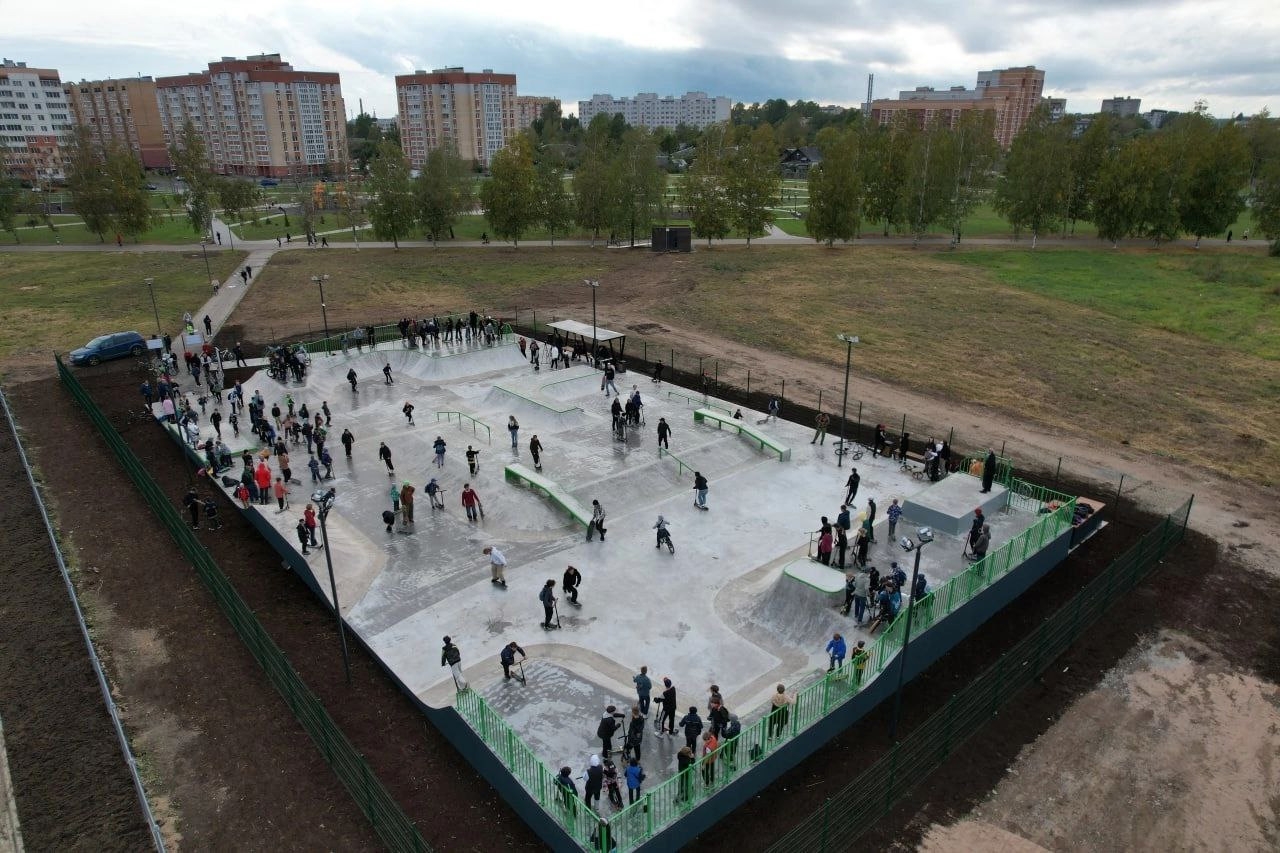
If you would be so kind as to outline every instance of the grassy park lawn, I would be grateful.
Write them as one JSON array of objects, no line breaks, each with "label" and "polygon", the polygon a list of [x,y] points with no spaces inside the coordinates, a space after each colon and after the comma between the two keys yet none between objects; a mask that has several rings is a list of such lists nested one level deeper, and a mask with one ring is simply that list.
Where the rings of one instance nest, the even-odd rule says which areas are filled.
[{"label": "grassy park lawn", "polygon": [[[196,312],[210,294],[204,261],[199,251],[192,252],[122,253],[7,253],[0,271],[0,364],[6,372],[34,367],[48,372],[52,350],[67,351],[104,332],[135,330],[147,336],[155,331],[155,316],[144,278],[154,277],[155,300],[164,330],[176,334],[184,311]],[[208,258],[213,273],[221,278],[229,276],[244,258],[244,252],[211,251]]]},{"label": "grassy park lawn", "polygon": [[[52,244],[59,242],[69,245],[102,243],[98,235],[89,231],[78,217],[71,216],[65,219],[54,218],[57,235],[47,227],[27,228],[18,231],[18,242],[25,244]],[[126,237],[125,243],[181,244],[186,243],[199,244],[199,237],[194,234],[188,221],[182,215],[172,219],[163,217],[148,231],[138,237],[136,241]],[[13,242],[13,235],[5,233],[0,236],[5,242]],[[107,233],[105,243],[113,243],[115,237],[114,233]]]},{"label": "grassy park lawn", "polygon": [[[600,292],[603,324],[615,299],[620,312],[831,365],[834,384],[843,355],[833,336],[844,329],[859,333],[858,371],[903,387],[990,406],[1056,428],[1093,435],[1266,482],[1274,482],[1280,453],[1280,265],[1257,254],[1183,250],[986,249],[951,253],[878,246],[849,252],[776,246],[765,248],[723,247],[682,256],[583,248],[557,249],[328,252],[323,258],[330,326],[389,321],[404,314],[482,307],[507,313],[510,306],[582,305],[578,282],[589,276],[615,285]],[[315,273],[314,255],[289,253],[275,257],[233,318],[249,339],[265,340],[270,333],[305,336],[320,325],[309,276]],[[676,343],[658,331],[647,339],[655,345]]]}]

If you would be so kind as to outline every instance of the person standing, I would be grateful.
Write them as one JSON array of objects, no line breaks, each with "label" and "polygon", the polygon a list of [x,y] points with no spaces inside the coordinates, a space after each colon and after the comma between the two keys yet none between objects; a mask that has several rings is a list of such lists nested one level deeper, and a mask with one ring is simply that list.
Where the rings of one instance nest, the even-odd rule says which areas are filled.
[{"label": "person standing", "polygon": [[464,508],[468,520],[473,522],[477,521],[477,514],[480,503],[478,495],[469,483],[465,483],[461,495],[461,502]]},{"label": "person standing", "polygon": [[597,728],[597,735],[601,740],[602,748],[601,755],[607,759],[612,752],[612,737],[620,727],[619,721],[626,717],[617,710],[615,705],[608,705],[603,713]]},{"label": "person standing", "polygon": [[867,517],[864,522],[864,524],[867,534],[868,541],[872,543],[876,541],[874,535],[874,523],[877,511],[877,505],[873,497],[869,497],[867,504]]},{"label": "person standing", "polygon": [[446,635],[443,639],[441,666],[449,666],[458,692],[468,689],[468,684],[462,672],[460,649],[452,642],[451,637]]},{"label": "person standing", "polygon": [[663,417],[660,417],[657,427],[658,443],[660,448],[665,448],[669,450],[669,437],[671,433],[671,429]]},{"label": "person standing", "polygon": [[548,579],[538,595],[544,609],[544,620],[541,626],[545,629],[552,628],[551,620],[553,615],[554,605],[557,600],[554,594],[554,589],[555,583],[554,579]]},{"label": "person standing", "polygon": [[588,525],[587,538],[588,542],[592,541],[593,533],[598,532],[601,542],[605,540],[606,529],[604,525],[606,514],[602,506],[598,500],[592,500],[592,518]]},{"label": "person standing", "polygon": [[649,711],[651,698],[652,682],[647,673],[647,666],[641,666],[639,674],[633,676],[633,683],[635,684],[638,698],[640,713],[647,718]]},{"label": "person standing", "polygon": [[435,463],[438,468],[443,468],[447,444],[441,435],[437,437],[433,444],[433,448],[435,455]]},{"label": "person standing", "polygon": [[693,749],[689,745],[680,749],[677,755],[677,778],[679,778],[679,793],[675,799],[676,802],[686,802],[691,799],[693,779],[691,768],[695,761]]},{"label": "person standing", "polygon": [[894,498],[891,503],[886,512],[888,523],[888,532],[889,542],[892,543],[896,541],[896,526],[902,514],[902,508],[899,504],[898,499]]},{"label": "person standing", "polygon": [[830,672],[839,667],[843,666],[847,651],[847,647],[846,642],[839,632],[833,634],[832,638],[826,646],[826,651],[829,657],[829,666],[827,671]]},{"label": "person standing", "polygon": [[392,513],[399,513],[400,509],[400,488],[394,485],[394,483],[390,486],[389,495],[392,505]]},{"label": "person standing", "polygon": [[576,567],[569,565],[565,571],[562,580],[562,584],[564,593],[573,604],[578,604],[578,592],[582,579],[582,575]]},{"label": "person standing", "polygon": [[302,549],[302,556],[309,556],[309,531],[303,518],[299,518],[298,523],[295,529]]},{"label": "person standing", "polygon": [[819,412],[815,418],[815,432],[810,444],[825,444],[825,440],[830,420],[829,416],[825,413]]},{"label": "person standing", "polygon": [[[354,443],[354,437],[349,429],[344,429],[340,439],[341,444],[344,446],[345,454],[349,460],[352,456],[352,447]],[[304,429],[310,425],[304,424]],[[310,444],[310,440],[308,437],[308,444]]]},{"label": "person standing", "polygon": [[503,648],[500,654],[500,662],[503,668],[504,678],[508,680],[512,677],[510,669],[515,663],[515,656],[518,652],[522,660],[527,659],[527,655],[523,649],[513,640]]},{"label": "person standing", "polygon": [[529,444],[529,448],[536,471],[541,471],[542,467],[540,461],[540,457],[542,450],[542,444],[536,434],[532,436]]},{"label": "person standing", "polygon": [[507,426],[511,439],[511,446],[513,451],[518,451],[518,438],[519,424],[513,415],[509,417]]},{"label": "person standing", "polygon": [[507,562],[503,553],[497,548],[493,546],[488,546],[483,550],[483,554],[489,557],[491,568],[491,583],[505,587],[507,586],[505,579],[504,572]]},{"label": "person standing", "polygon": [[741,733],[741,723],[737,715],[730,713],[720,738],[722,746],[721,750],[730,770],[736,769],[737,739]]},{"label": "person standing", "polygon": [[856,645],[853,651],[851,661],[854,667],[855,673],[855,677],[854,682],[855,686],[862,684],[865,671],[869,655],[865,647],[865,641],[859,640]]},{"label": "person standing", "polygon": [[414,425],[413,414],[415,408],[410,401],[406,401],[402,408],[402,413],[407,417],[408,425],[412,426]]},{"label": "person standing", "polygon": [[870,578],[867,572],[860,571],[855,574],[854,581],[853,599],[855,622],[860,625],[863,623],[868,601],[868,597],[870,589]]},{"label": "person standing", "polygon": [[659,360],[654,364],[652,376],[652,381],[655,383],[661,383],[664,366],[663,362]]},{"label": "person standing", "polygon": [[478,459],[479,451],[475,450],[471,445],[468,445],[465,454],[464,453],[467,462],[470,475],[475,476],[478,471]]},{"label": "person standing", "polygon": [[779,734],[784,733],[789,720],[790,706],[793,701],[786,692],[785,685],[780,683],[776,687],[776,691],[771,698],[771,708],[768,727],[768,737],[772,738]]},{"label": "person standing", "polygon": [[271,475],[269,470],[264,462],[259,462],[254,474],[254,478],[260,494],[259,503],[266,504],[269,498],[269,490],[271,482]]},{"label": "person standing", "polygon": [[982,493],[988,493],[991,491],[995,475],[996,475],[997,459],[993,450],[989,449],[983,466],[982,475]]},{"label": "person standing", "polygon": [[604,369],[603,380],[602,384],[605,396],[609,397],[609,390],[612,389],[614,395],[619,397],[619,392],[614,380],[616,375],[615,370],[612,363],[606,363]]},{"label": "person standing", "polygon": [[641,797],[641,786],[645,778],[645,773],[639,762],[638,756],[631,759],[626,769],[626,780],[628,791],[628,803],[633,804],[639,801]]},{"label": "person standing", "polygon": [[703,729],[703,722],[699,714],[696,706],[690,706],[689,711],[681,720],[679,724],[684,734],[686,741],[686,747],[692,751],[696,748],[697,740]]},{"label": "person standing", "polygon": [[603,785],[603,771],[600,756],[592,755],[587,769],[584,775],[584,801],[589,810],[598,807]]},{"label": "person standing", "polygon": [[199,515],[201,506],[201,502],[194,487],[192,487],[187,492],[183,499],[183,504],[188,509],[191,519],[191,526],[193,530],[199,529]]},{"label": "person standing", "polygon": [[358,389],[357,384],[358,384],[357,375],[353,367],[346,373],[346,378],[350,385],[353,393],[358,393]]},{"label": "person standing", "polygon": [[702,735],[703,742],[702,749],[702,774],[704,785],[708,789],[714,785],[715,775],[715,764],[717,756],[718,740],[713,732],[709,731]]},{"label": "person standing", "polygon": [[388,360],[384,365],[382,372],[384,376],[384,385],[390,385],[394,384],[391,367]]},{"label": "person standing", "polygon": [[707,479],[698,471],[694,471],[694,484],[695,496],[694,505],[701,510],[707,510],[706,502],[707,494],[709,488]]},{"label": "person standing", "polygon": [[307,503],[304,512],[304,520],[308,530],[311,548],[318,547],[318,545],[315,533],[317,525],[316,513],[312,503]]},{"label": "person standing", "polygon": [[640,713],[640,709],[637,705],[632,707],[631,714],[627,724],[627,729],[624,740],[623,757],[638,762],[641,758],[641,751],[645,725],[645,717]]},{"label": "person standing", "polygon": [[853,502],[859,487],[860,481],[860,476],[856,468],[853,468],[846,482],[847,495],[844,504],[848,506],[853,506]]},{"label": "person standing", "polygon": [[236,367],[244,366],[247,367],[247,361],[244,355],[241,342],[237,341],[233,349],[233,353]]},{"label": "person standing", "polygon": [[320,465],[317,459],[313,454],[309,454],[309,459],[307,465],[311,473],[313,483],[318,483],[322,482],[320,471]]},{"label": "person standing", "polygon": [[273,485],[273,492],[278,504],[278,513],[283,513],[287,508],[287,499],[288,491],[281,477],[277,477]]},{"label": "person standing", "polygon": [[399,502],[402,509],[402,516],[403,524],[407,527],[414,524],[414,513],[415,489],[409,481],[404,481],[399,493]]},{"label": "person standing", "polygon": [[378,452],[378,458],[384,462],[388,472],[388,476],[394,477],[395,470],[392,460],[392,453],[389,448],[384,442],[380,442],[380,446]]},{"label": "person standing", "polygon": [[327,404],[327,401],[322,401],[321,409],[324,419],[324,426],[328,427],[331,426],[331,421],[332,417],[331,412]]},{"label": "person standing", "polygon": [[832,527],[828,524],[824,523],[818,532],[819,534],[817,553],[817,558],[819,562],[825,565],[830,565],[833,542]]}]

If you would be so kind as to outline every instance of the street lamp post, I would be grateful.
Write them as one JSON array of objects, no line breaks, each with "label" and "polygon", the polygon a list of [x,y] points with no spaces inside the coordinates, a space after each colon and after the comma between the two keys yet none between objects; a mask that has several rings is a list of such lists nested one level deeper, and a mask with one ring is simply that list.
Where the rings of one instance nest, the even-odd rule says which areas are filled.
[{"label": "street lamp post", "polygon": [[211,269],[209,263],[207,255],[207,251],[208,239],[202,239],[201,242],[202,254],[206,267],[206,272],[210,281],[212,281]]},{"label": "street lamp post", "polygon": [[345,629],[341,615],[331,554],[331,548],[327,535],[327,516],[334,503],[337,490],[331,487],[326,491],[317,490],[312,496],[318,507],[325,555],[338,631],[344,668],[347,684],[351,684],[349,657],[345,636]]},{"label": "street lamp post", "polygon": [[917,530],[917,538],[914,542],[908,537],[903,537],[900,541],[901,547],[908,552],[915,550],[915,558],[910,587],[911,596],[908,600],[904,639],[898,667],[898,676],[889,731],[891,741],[895,736],[899,717],[901,698],[910,643],[916,584],[919,571],[921,553],[925,545],[933,541],[931,528],[923,527]]},{"label": "street lamp post", "polygon": [[841,433],[840,450],[837,454],[837,466],[842,468],[842,460],[847,451],[846,431],[848,391],[852,345],[860,343],[859,336],[842,334],[837,335],[837,339],[847,343],[846,363],[841,420]]},{"label": "street lamp post", "polygon": [[144,282],[148,288],[153,306],[153,311],[157,326],[157,332],[158,336],[163,337],[158,311],[154,294],[154,277],[145,277]]},{"label": "street lamp post", "polygon": [[591,279],[583,280],[584,284],[591,288],[592,298],[592,331],[593,335],[591,353],[592,364],[596,363],[598,346],[597,333],[596,295],[600,284],[599,280]]},{"label": "street lamp post", "polygon": [[327,309],[323,289],[325,281],[329,280],[330,276],[327,273],[322,275],[313,275],[310,280],[319,286],[320,300],[320,304],[325,332],[325,344],[326,354],[331,353],[331,347],[329,339],[330,335],[327,323]]}]

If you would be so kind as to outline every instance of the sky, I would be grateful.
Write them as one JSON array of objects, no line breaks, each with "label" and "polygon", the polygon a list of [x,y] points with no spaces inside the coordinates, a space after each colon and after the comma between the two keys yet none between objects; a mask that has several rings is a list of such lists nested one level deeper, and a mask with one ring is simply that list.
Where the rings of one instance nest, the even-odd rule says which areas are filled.
[{"label": "sky", "polygon": [[1143,109],[1189,110],[1201,99],[1216,116],[1280,109],[1280,19],[1275,0],[1076,0],[1068,2],[917,0],[676,0],[634,5],[597,0],[489,0],[474,4],[434,0],[283,3],[272,0],[224,0],[213,5],[134,0],[112,3],[59,0],[56,14],[35,14],[31,5],[12,8],[0,40],[2,57],[59,70],[64,80],[188,73],[224,56],[279,53],[298,70],[339,71],[348,112],[354,115],[362,98],[366,110],[387,118],[396,112],[394,75],[449,66],[516,74],[518,93],[560,97],[567,115],[594,93],[676,95],[698,90],[747,103],[780,97],[851,106],[864,101],[868,74],[874,73],[877,98],[921,85],[973,87],[977,71],[1031,64],[1046,70],[1045,95],[1067,98],[1071,112],[1096,112],[1105,96],[1141,97]]}]

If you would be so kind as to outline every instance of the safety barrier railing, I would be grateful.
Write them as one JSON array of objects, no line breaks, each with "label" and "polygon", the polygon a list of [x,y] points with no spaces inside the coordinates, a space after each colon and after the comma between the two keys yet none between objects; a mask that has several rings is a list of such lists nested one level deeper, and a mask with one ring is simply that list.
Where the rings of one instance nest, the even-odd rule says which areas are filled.
[{"label": "safety barrier railing", "polygon": [[[347,349],[356,347],[356,339],[351,336],[357,326],[350,329],[331,334],[327,337],[306,341],[296,342],[305,347],[309,354],[329,354],[336,351],[343,351],[344,336]],[[377,344],[401,340],[401,334],[397,323],[375,325],[372,337],[367,335],[361,340],[362,345],[376,346]],[[500,322],[498,330],[499,339],[504,339],[513,333],[510,323]],[[455,322],[469,317],[468,313],[454,313],[436,317],[443,323],[452,318]],[[360,326],[360,330],[367,330],[368,326]]]},{"label": "safety barrier railing", "polygon": [[57,370],[64,385],[98,431],[144,499],[196,571],[235,630],[316,745],[387,847],[392,850],[424,853],[431,850],[402,809],[381,784],[373,770],[332,719],[318,698],[313,694],[163,491],[70,370],[56,357]]},{"label": "safety barrier railing", "polygon": [[[997,456],[994,482],[1008,487],[1013,480],[1013,467],[1012,460],[1003,456]],[[958,471],[981,477],[986,458],[986,454],[972,454],[964,457],[961,462]]]},{"label": "safety barrier railing", "polygon": [[678,465],[678,475],[682,477],[686,469],[691,472],[696,471],[693,467],[665,448],[659,445],[658,452],[659,459],[668,457],[676,461]]},{"label": "safety barrier railing", "polygon": [[705,395],[701,397],[693,396],[680,392],[672,390],[667,390],[667,395],[668,399],[675,398],[683,399],[692,404],[698,406],[718,410],[733,415],[733,410],[709,401]]},{"label": "safety barrier railing", "polygon": [[973,678],[929,718],[775,842],[767,853],[824,853],[828,850],[845,850],[993,716],[1024,687],[1030,684],[1118,601],[1121,596],[1135,587],[1183,537],[1194,498],[1169,514],[1110,566],[983,672]]},{"label": "safety barrier railing", "polygon": [[1008,506],[1017,509],[1035,512],[1041,512],[1046,508],[1072,501],[1072,497],[1064,493],[1042,486],[1015,479],[1008,484]]},{"label": "safety barrier railing", "polygon": [[486,441],[491,444],[491,430],[490,426],[465,413],[454,411],[436,411],[436,420],[438,423],[443,415],[446,422],[451,422],[456,416],[459,426],[462,430],[464,421],[472,423],[473,428],[473,434],[478,436],[478,428],[484,428],[486,432]]}]

